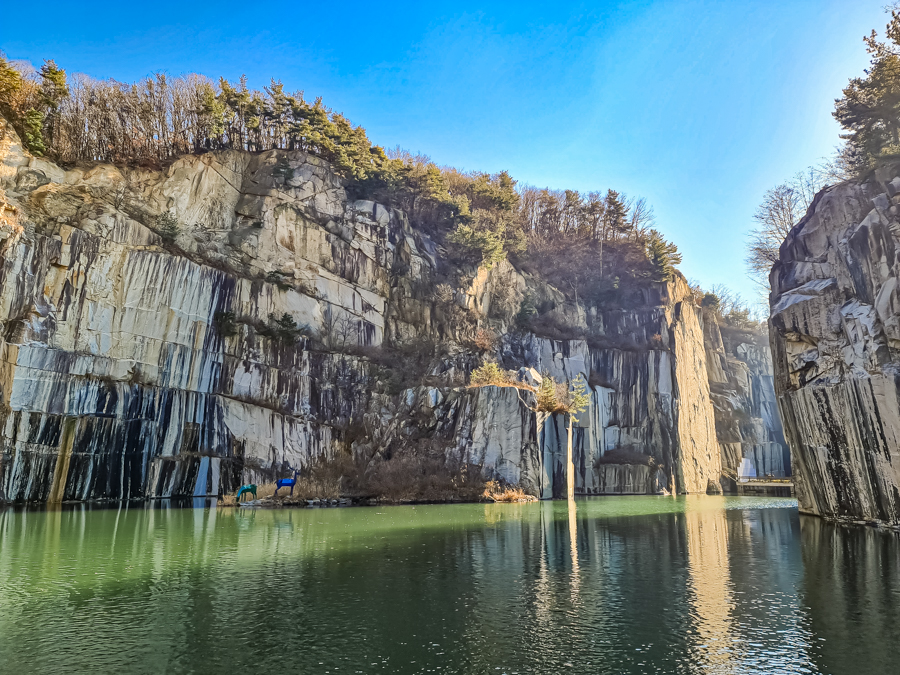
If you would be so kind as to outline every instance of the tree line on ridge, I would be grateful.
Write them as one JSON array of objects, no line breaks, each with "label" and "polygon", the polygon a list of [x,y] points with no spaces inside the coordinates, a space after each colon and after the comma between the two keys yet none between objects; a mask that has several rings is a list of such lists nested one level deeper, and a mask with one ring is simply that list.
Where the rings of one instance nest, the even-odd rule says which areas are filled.
[{"label": "tree line on ridge", "polygon": [[304,151],[330,162],[345,179],[350,196],[375,199],[404,210],[413,223],[439,236],[461,259],[490,266],[507,258],[544,274],[565,292],[600,301],[618,301],[623,284],[669,280],[681,258],[676,246],[657,232],[652,210],[643,199],[632,199],[614,190],[584,194],[571,190],[558,191],[519,185],[508,173],[465,172],[435,165],[429,158],[400,151],[387,152],[370,141],[364,129],[326,106],[320,97],[310,102],[302,92],[289,93],[274,79],[262,91],[249,89],[245,76],[235,83],[221,77],[217,82],[199,75],[172,77],[159,73],[134,83],[95,79],[77,73],[71,77],[51,59],[37,69],[26,63],[9,61],[0,55],[0,113],[12,124],[31,153],[46,156],[63,165],[98,162],[159,168],[183,154],[228,149],[256,152],[275,149]]}]

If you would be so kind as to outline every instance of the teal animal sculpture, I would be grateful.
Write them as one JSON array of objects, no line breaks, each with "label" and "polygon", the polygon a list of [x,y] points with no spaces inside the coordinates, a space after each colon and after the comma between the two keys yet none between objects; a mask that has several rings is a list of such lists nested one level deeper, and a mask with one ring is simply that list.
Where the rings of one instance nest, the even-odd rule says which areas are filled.
[{"label": "teal animal sculpture", "polygon": [[236,503],[240,503],[241,499],[244,494],[251,494],[254,500],[257,498],[257,484],[247,484],[249,485],[244,485],[239,488],[236,498]]}]

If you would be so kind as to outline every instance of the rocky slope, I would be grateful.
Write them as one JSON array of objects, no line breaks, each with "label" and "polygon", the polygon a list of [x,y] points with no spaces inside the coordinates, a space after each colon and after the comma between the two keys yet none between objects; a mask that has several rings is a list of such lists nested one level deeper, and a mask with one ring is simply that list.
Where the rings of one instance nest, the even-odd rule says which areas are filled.
[{"label": "rocky slope", "polygon": [[[370,201],[352,201],[327,163],[298,151],[220,152],[180,158],[163,171],[102,165],[66,170],[24,152],[14,133],[0,120],[0,501],[51,501],[215,495],[312,467],[350,462],[360,477],[393,475],[395,481],[431,481],[429,466],[441,466],[454,486],[474,469],[547,498],[565,493],[565,430],[562,418],[539,419],[521,388],[464,386],[470,369],[487,357],[529,376],[529,368],[569,381],[581,374],[591,383],[591,405],[575,428],[576,490],[582,494],[718,491],[723,457],[731,464],[739,449],[719,445],[709,382],[722,368],[707,363],[702,316],[682,278],[636,290],[627,309],[602,310],[567,301],[561,292],[505,263],[460,274],[457,286],[445,284],[446,252],[399,212]],[[580,332],[584,339],[552,340],[515,328],[514,316],[526,296],[539,299],[555,322]],[[747,379],[733,358],[725,357],[726,376],[762,420],[769,414],[764,379]],[[756,434],[739,452],[751,451],[766,434]],[[748,355],[752,370],[763,355]]]},{"label": "rocky slope", "polygon": [[802,510],[823,516],[856,520],[900,521],[900,407],[898,403],[898,373],[900,366],[900,299],[898,293],[900,226],[900,167],[889,165],[863,183],[846,183],[821,191],[803,220],[794,228],[780,249],[780,259],[773,268],[770,329],[778,400],[795,467],[797,490]]}]

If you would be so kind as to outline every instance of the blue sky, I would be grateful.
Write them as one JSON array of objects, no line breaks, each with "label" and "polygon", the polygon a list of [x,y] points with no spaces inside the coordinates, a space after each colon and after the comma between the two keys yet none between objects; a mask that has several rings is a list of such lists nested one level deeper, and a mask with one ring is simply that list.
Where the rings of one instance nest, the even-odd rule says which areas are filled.
[{"label": "blue sky", "polygon": [[302,89],[364,126],[375,143],[425,153],[441,164],[493,172],[505,169],[521,182],[543,187],[597,190],[614,189],[645,198],[654,206],[660,228],[684,253],[683,273],[707,286],[723,282],[749,298],[757,293],[743,270],[744,242],[762,192],[833,152],[840,131],[831,116],[834,101],[849,78],[860,74],[868,62],[861,36],[885,25],[884,0],[645,1],[579,4],[534,2],[465,4],[457,2],[403,3],[299,2],[258,5],[247,2],[41,2],[39,30],[34,30],[34,7],[22,2],[4,8],[0,47],[12,59],[53,59],[68,71],[129,81],[162,69],[172,74],[193,72],[236,79],[245,72],[252,86],[261,87],[274,75],[290,90]]}]

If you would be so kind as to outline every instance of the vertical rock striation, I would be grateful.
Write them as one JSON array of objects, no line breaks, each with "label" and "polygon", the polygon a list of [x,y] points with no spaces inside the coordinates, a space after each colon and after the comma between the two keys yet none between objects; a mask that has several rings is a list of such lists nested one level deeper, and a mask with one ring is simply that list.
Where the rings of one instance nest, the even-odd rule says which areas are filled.
[{"label": "vertical rock striation", "polygon": [[724,487],[729,491],[734,490],[742,460],[747,459],[758,476],[786,477],[791,475],[790,454],[785,440],[775,395],[771,355],[766,334],[755,330],[740,329],[727,325],[720,325],[711,315],[703,322],[709,385],[715,413],[717,436],[721,451]]},{"label": "vertical rock striation", "polygon": [[793,229],[781,247],[780,258],[772,270],[770,333],[775,373],[775,386],[786,436],[791,447],[798,497],[803,511],[833,518],[900,521],[900,407],[898,403],[898,371],[900,359],[900,303],[898,296],[898,262],[900,183],[897,166],[888,166],[862,183],[849,182],[820,191],[803,220]]},{"label": "vertical rock striation", "polygon": [[[356,344],[380,345],[388,321],[398,330],[409,317],[404,299],[395,300],[392,314],[384,310],[393,292],[387,271],[399,259],[425,276],[430,263],[420,256],[403,217],[370,202],[348,203],[339,181],[325,164],[302,153],[218,153],[178,160],[165,172],[120,170],[108,165],[65,172],[45,161],[25,156],[10,130],[4,130],[4,213],[16,213],[18,225],[3,224],[3,265],[0,272],[2,451],[0,455],[0,499],[19,501],[114,499],[222,494],[242,482],[269,479],[316,456],[331,454],[335,428],[366,406],[367,372],[353,356],[309,351],[302,340],[274,338],[264,329],[286,313],[316,333],[346,319],[354,329]],[[181,229],[169,242],[147,226],[165,213],[176,213]],[[216,326],[217,317],[229,316],[230,331]]]},{"label": "vertical rock striation", "polygon": [[[699,310],[693,304],[687,284],[680,277],[668,284],[662,284],[636,308],[602,313],[595,320],[609,332],[582,340],[553,340],[528,334],[507,335],[502,350],[507,363],[518,363],[563,381],[572,381],[580,375],[590,384],[591,404],[575,423],[573,445],[577,492],[584,494],[651,494],[663,491],[704,493],[720,479],[720,457],[707,379]],[[562,416],[551,416],[539,424],[532,412],[521,428],[529,431],[528,439],[512,438],[512,446],[532,448],[522,464],[540,468],[528,476],[530,490],[544,498],[565,496],[566,423]],[[492,424],[482,424],[471,434],[457,434],[477,452],[505,446],[505,439]],[[511,401],[522,398],[514,388],[485,387],[479,395]],[[627,344],[609,338],[628,336]]]},{"label": "vertical rock striation", "polygon": [[[0,503],[221,495],[246,482],[271,480],[317,462],[362,457],[368,470],[410,450],[436,453],[547,498],[565,494],[565,420],[537,417],[527,391],[514,388],[464,386],[469,371],[486,357],[570,382],[580,375],[590,382],[591,406],[577,420],[574,436],[577,491],[584,494],[683,493],[718,489],[723,457],[716,431],[702,316],[683,278],[635,289],[624,309],[602,309],[569,301],[560,291],[506,263],[460,273],[435,241],[409,223],[405,214],[371,201],[348,199],[343,182],[325,162],[298,151],[218,152],[179,158],[163,171],[97,165],[66,170],[24,152],[14,133],[0,119]],[[556,341],[515,327],[514,317],[527,292],[581,337]],[[476,346],[470,335],[478,325],[499,334],[496,344]],[[439,282],[454,275],[471,280],[456,290]],[[439,345],[421,360],[416,344]]]}]

